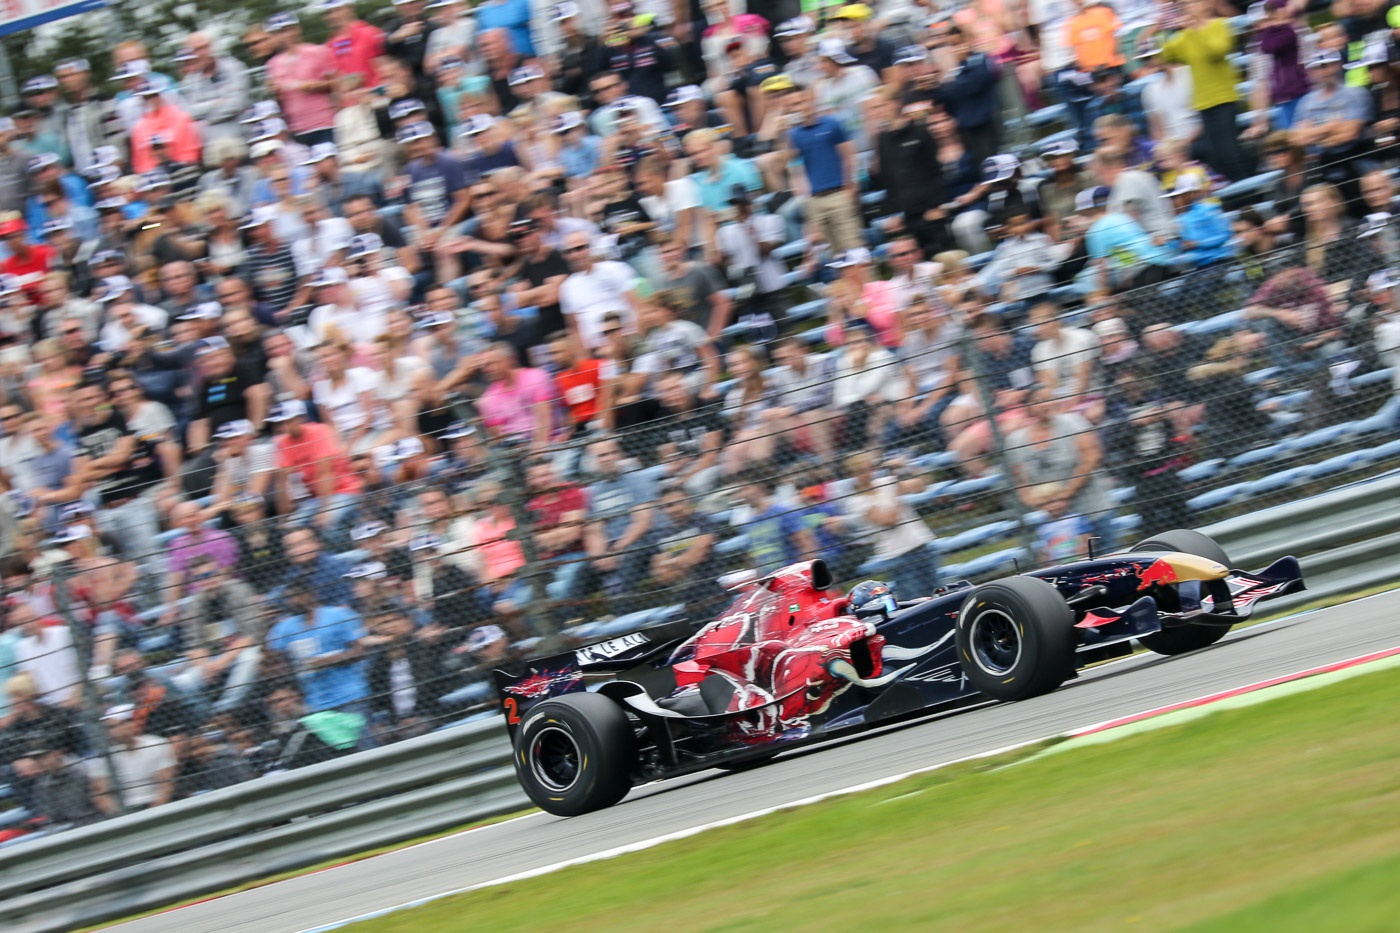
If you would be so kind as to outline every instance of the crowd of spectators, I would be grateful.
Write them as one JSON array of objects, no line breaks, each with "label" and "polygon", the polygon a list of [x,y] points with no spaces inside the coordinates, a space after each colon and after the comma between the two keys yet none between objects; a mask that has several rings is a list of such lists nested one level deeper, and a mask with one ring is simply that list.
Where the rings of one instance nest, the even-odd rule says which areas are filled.
[{"label": "crowd of spectators", "polygon": [[[1221,0],[1001,4],[726,2],[398,0],[381,28],[343,0],[273,16],[234,42],[195,32],[167,62],[133,39],[113,48],[110,87],[77,58],[24,81],[22,108],[0,120],[0,561],[5,607],[0,643],[0,771],[26,812],[47,825],[77,825],[434,729],[483,700],[483,672],[585,622],[670,603],[701,622],[725,597],[716,579],[736,563],[761,571],[822,554],[844,579],[883,575],[912,597],[943,583],[932,543],[941,528],[918,508],[935,454],[948,475],[975,480],[1005,470],[1014,490],[985,500],[1037,516],[1037,556],[1051,560],[1115,540],[1113,486],[1133,485],[1145,527],[1192,525],[1180,469],[1209,451],[1266,442],[1278,428],[1260,394],[1311,386],[1314,425],[1351,398],[1350,377],[1400,361],[1393,175],[1400,10],[1372,0],[1337,0],[1329,10],[1272,0],[1243,11]],[[1234,325],[1194,334],[1177,326],[1232,311]],[[331,38],[320,46],[301,37],[308,18],[323,17]],[[969,498],[948,511],[993,508]]]}]

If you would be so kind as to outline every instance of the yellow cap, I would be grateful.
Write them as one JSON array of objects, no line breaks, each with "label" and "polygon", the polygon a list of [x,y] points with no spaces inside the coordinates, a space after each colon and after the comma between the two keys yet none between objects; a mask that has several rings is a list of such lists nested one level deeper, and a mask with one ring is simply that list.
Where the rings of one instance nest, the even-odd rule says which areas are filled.
[{"label": "yellow cap", "polygon": [[786,73],[781,73],[768,78],[762,81],[760,85],[760,90],[764,92],[779,92],[793,90],[796,86],[792,79]]},{"label": "yellow cap", "polygon": [[833,18],[842,19],[847,19],[868,20],[874,17],[874,12],[871,7],[863,3],[850,3],[841,7],[833,16]]}]

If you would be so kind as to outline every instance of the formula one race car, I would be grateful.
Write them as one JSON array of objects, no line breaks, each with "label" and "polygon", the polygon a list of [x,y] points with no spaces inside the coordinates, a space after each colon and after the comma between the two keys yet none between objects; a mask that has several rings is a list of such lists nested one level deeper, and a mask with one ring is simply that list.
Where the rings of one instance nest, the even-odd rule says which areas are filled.
[{"label": "formula one race car", "polygon": [[721,616],[692,635],[686,623],[669,624],[527,663],[524,670],[493,672],[513,744],[518,778],[531,799],[549,813],[570,816],[613,805],[635,784],[704,768],[740,769],[757,765],[799,742],[821,739],[914,715],[992,700],[1017,701],[1053,691],[1088,663],[1131,653],[1131,641],[1168,656],[1208,646],[1252,613],[1256,603],[1304,588],[1298,561],[1285,556],[1258,573],[1234,570],[1221,547],[1198,531],[1176,530],[1157,535],[1124,552],[1036,571],[977,586],[963,580],[925,598],[896,602],[888,587],[870,580],[842,596],[822,560],[798,563],[743,586]]}]

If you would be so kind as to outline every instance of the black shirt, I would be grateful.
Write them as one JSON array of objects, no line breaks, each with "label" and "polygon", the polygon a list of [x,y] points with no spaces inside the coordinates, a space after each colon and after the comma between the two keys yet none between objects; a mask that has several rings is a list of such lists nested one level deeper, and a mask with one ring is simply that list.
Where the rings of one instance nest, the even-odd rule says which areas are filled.
[{"label": "black shirt", "polygon": [[[153,455],[153,445],[149,445],[146,454],[142,453],[142,446],[139,442],[128,463],[95,483],[101,504],[105,505],[132,497],[144,488],[143,478],[147,471],[137,462]],[[78,430],[78,444],[84,456],[91,460],[97,460],[110,454],[119,442],[130,433],[124,418],[116,410],[112,410],[105,421],[92,425],[80,426]]]},{"label": "black shirt", "polygon": [[248,418],[245,394],[248,388],[257,383],[242,367],[236,366],[229,374],[206,381],[200,386],[196,404],[196,417],[208,420],[210,436],[221,427],[231,421]]},{"label": "black shirt", "polygon": [[[550,278],[561,276],[567,277],[570,273],[569,266],[557,249],[553,249],[541,260],[527,259],[521,267],[521,275],[534,288],[541,286]],[[538,306],[538,321],[541,333],[545,335],[550,335],[567,328],[557,301],[553,304]]]}]

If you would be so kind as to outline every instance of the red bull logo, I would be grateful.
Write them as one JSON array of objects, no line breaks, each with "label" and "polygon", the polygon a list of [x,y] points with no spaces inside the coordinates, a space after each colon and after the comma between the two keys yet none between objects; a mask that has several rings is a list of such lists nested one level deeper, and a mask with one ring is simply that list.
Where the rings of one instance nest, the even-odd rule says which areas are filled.
[{"label": "red bull logo", "polygon": [[1171,584],[1180,582],[1175,567],[1165,559],[1157,559],[1148,568],[1140,573],[1139,591],[1144,590],[1155,584]]}]

